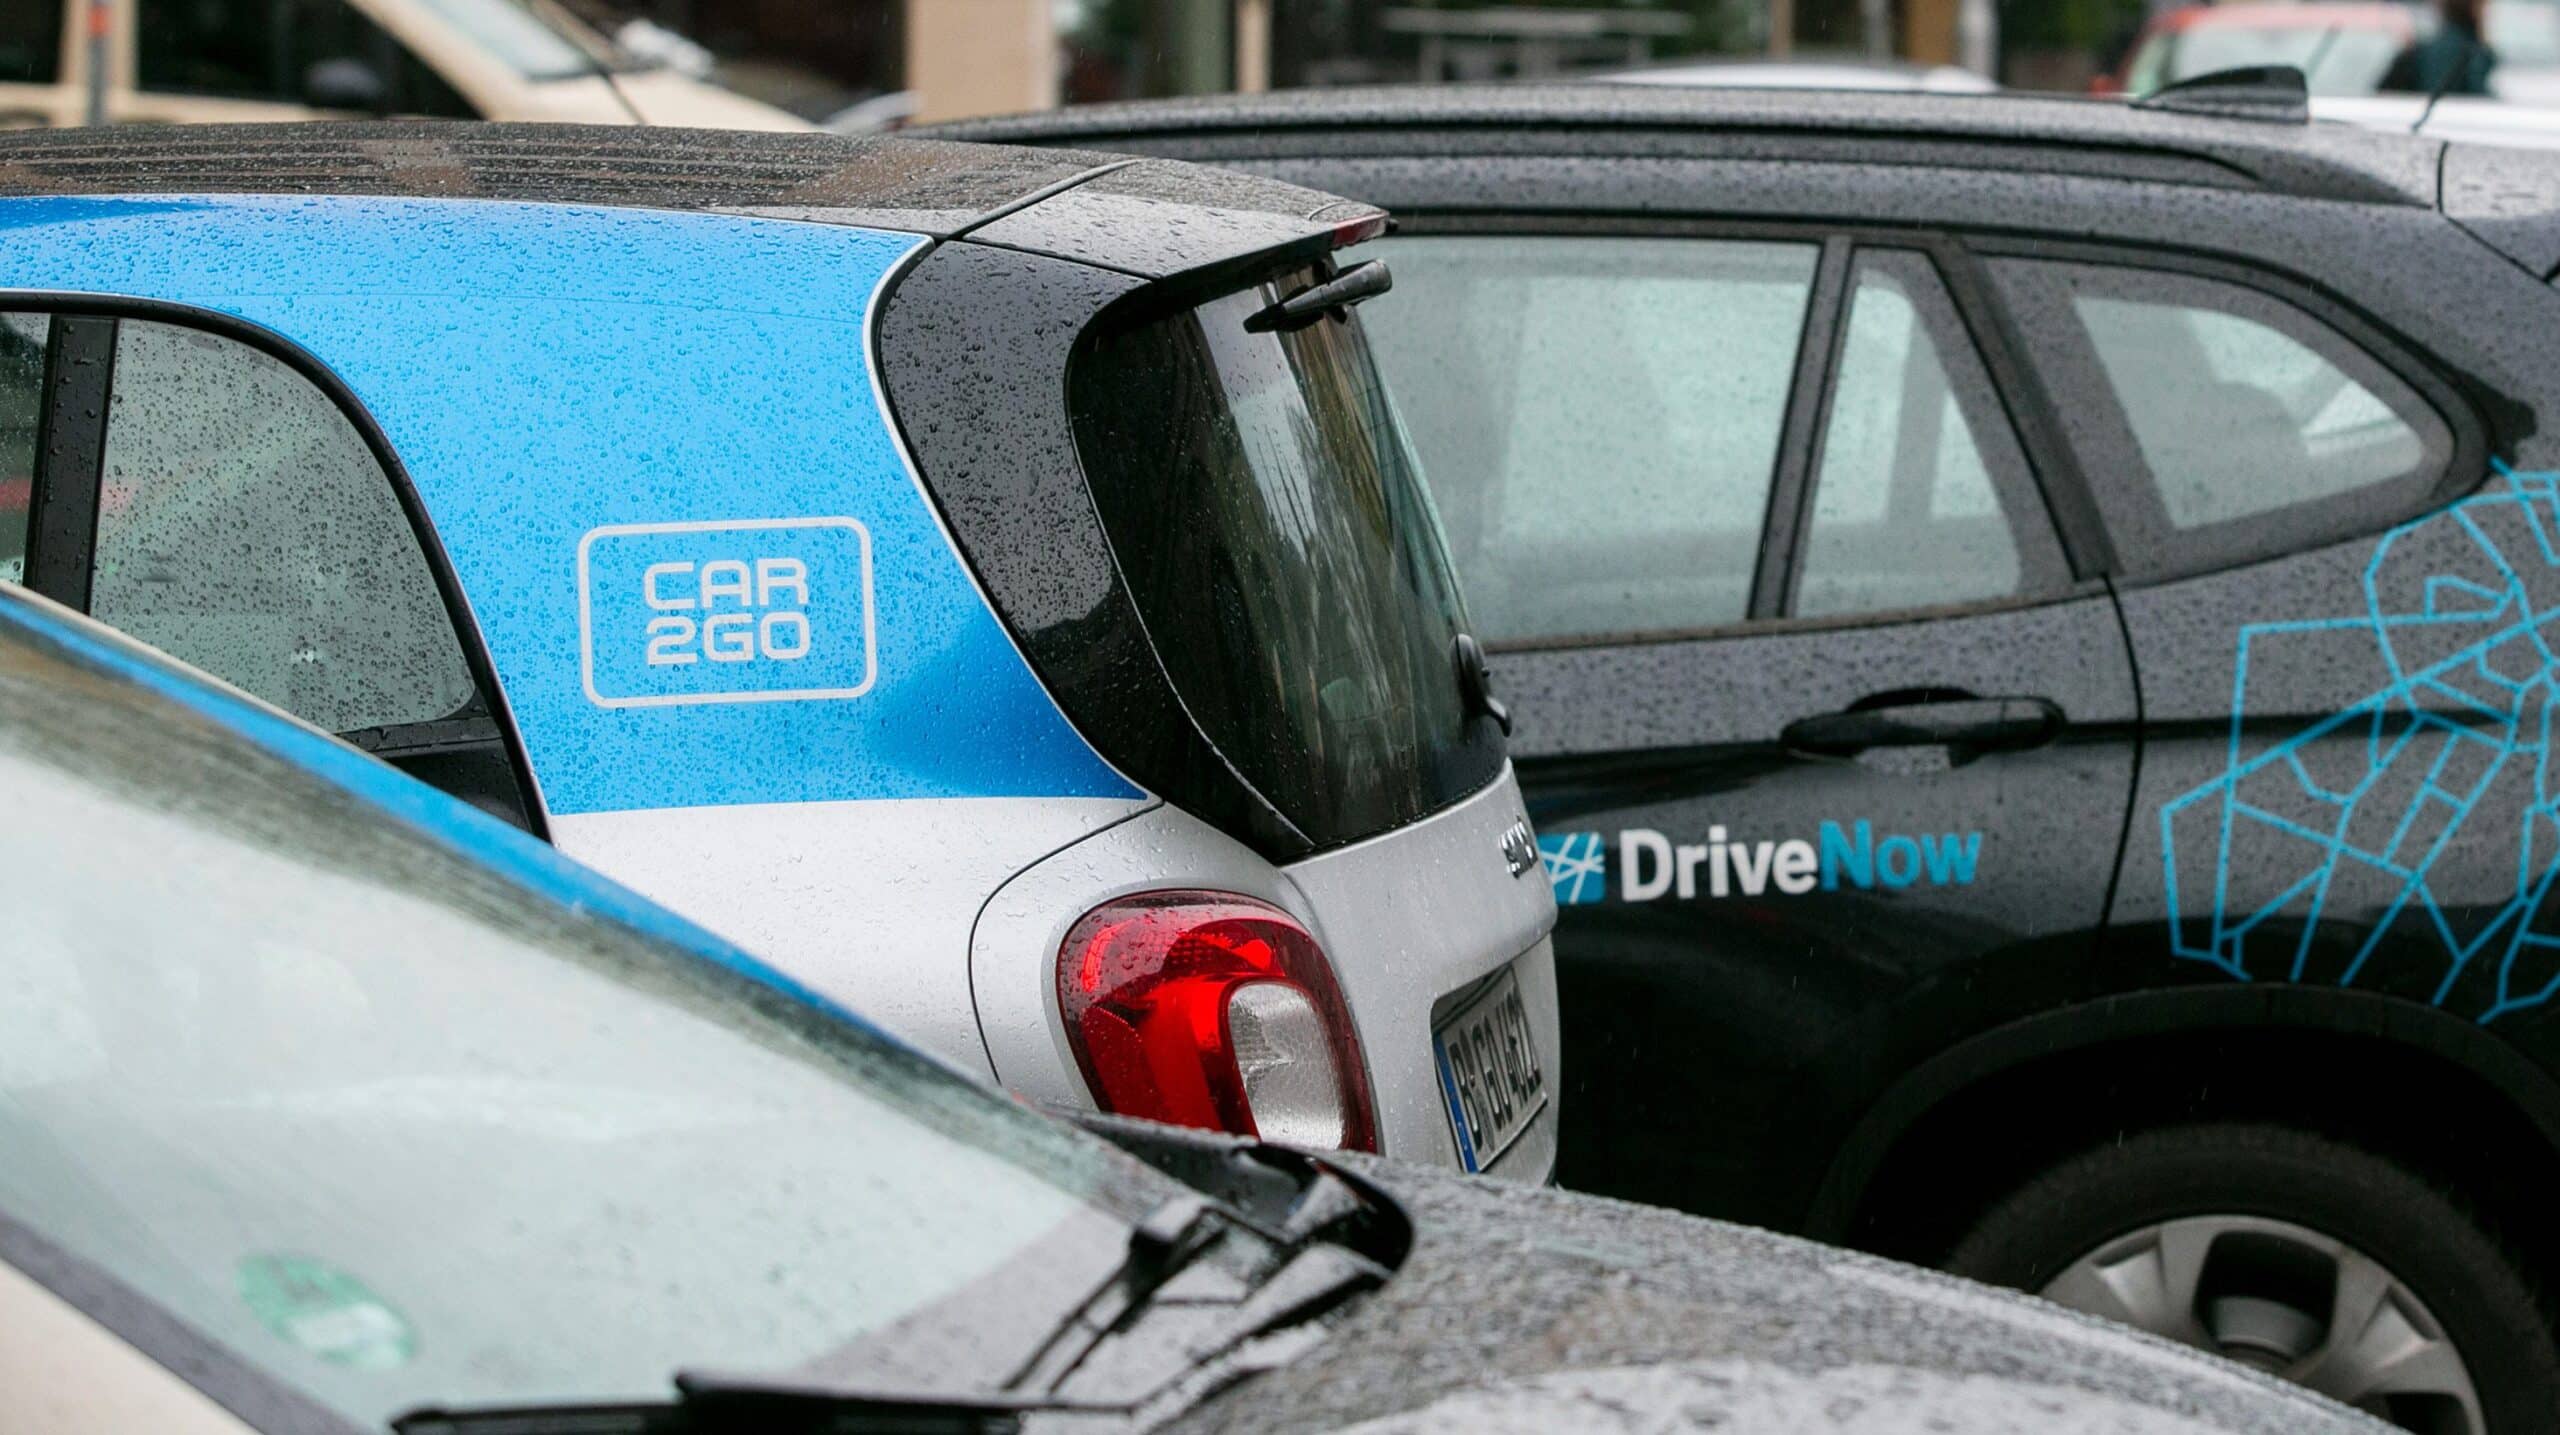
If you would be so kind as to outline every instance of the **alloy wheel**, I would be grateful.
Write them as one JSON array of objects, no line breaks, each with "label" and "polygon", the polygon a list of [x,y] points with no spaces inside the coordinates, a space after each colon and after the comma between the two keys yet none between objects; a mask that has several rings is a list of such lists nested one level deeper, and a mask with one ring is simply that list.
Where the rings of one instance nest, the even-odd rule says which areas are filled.
[{"label": "alloy wheel", "polygon": [[2054,1302],[2238,1360],[2425,1435],[2487,1435],[2474,1377],[2438,1319],[2412,1289],[2372,1257],[2330,1236],[2292,1223],[2244,1215],[2201,1215],[2157,1223],[2112,1238],[2067,1265],[2041,1292]]}]

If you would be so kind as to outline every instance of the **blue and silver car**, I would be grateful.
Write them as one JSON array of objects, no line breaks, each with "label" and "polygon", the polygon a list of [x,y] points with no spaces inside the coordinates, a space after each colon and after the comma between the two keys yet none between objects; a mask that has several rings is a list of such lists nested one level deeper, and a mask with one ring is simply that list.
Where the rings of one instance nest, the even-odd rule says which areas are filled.
[{"label": "blue and silver car", "polygon": [[814,136],[413,125],[36,134],[0,143],[0,564],[35,590],[181,657],[480,805],[772,960],[795,980],[1032,1099],[1542,1179],[1555,1152],[1552,908],[1436,521],[1352,310],[1387,278],[1331,254],[1381,230],[1374,208],[1169,162]]}]

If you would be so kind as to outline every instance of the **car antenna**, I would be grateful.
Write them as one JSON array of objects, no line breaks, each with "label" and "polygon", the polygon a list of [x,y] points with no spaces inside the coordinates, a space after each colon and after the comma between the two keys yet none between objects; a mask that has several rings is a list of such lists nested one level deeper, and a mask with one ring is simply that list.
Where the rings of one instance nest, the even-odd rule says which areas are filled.
[{"label": "car antenna", "polygon": [[2449,66],[2431,89],[2417,119],[2412,125],[2409,132],[2414,135],[2420,132],[2431,117],[2433,110],[2460,73],[2467,68],[2481,42],[2469,37],[2464,37],[2465,48],[2460,65]]},{"label": "car antenna", "polygon": [[2135,109],[2290,124],[2307,124],[2309,117],[2308,89],[2303,70],[2291,65],[2234,67],[2177,81],[2131,103]]}]

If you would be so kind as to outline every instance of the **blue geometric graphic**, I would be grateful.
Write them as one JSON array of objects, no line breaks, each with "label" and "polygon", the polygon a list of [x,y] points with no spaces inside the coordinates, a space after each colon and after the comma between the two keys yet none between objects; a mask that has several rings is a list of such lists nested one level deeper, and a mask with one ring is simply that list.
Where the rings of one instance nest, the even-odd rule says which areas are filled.
[{"label": "blue geometric graphic", "polygon": [[[2240,980],[2333,980],[2342,987],[2383,980],[2368,963],[2388,943],[2391,984],[2446,1007],[2467,972],[2461,1013],[2483,1023],[2548,1001],[2560,987],[2560,770],[2554,767],[2553,723],[2560,704],[2560,473],[2517,473],[2503,466],[2481,494],[2393,530],[2380,540],[2363,574],[2364,615],[2245,626],[2238,638],[2227,771],[2163,807],[2161,822],[2174,955],[2213,964]],[[2247,714],[2285,711],[2279,700],[2251,703],[2253,678],[2270,695],[2371,672],[2369,694],[2298,733],[2272,738],[2245,728]],[[2408,970],[2410,953],[2433,952],[2442,969]]]},{"label": "blue geometric graphic", "polygon": [[1537,843],[1558,905],[1568,905],[1601,902],[1607,897],[1606,852],[1602,835],[1594,831],[1540,835]]}]

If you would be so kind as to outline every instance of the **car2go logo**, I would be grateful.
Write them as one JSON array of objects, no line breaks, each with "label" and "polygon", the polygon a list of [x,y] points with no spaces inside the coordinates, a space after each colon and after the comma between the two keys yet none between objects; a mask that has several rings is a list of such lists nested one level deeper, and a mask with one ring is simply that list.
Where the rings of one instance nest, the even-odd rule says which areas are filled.
[{"label": "car2go logo", "polygon": [[1799,895],[1842,888],[1899,890],[1913,885],[1966,886],[1975,880],[1983,844],[1982,832],[1909,835],[1876,833],[1868,820],[1846,826],[1825,820],[1813,840],[1733,840],[1723,825],[1710,826],[1705,844],[1676,844],[1661,832],[1638,828],[1617,833],[1617,891],[1611,892],[1607,838],[1597,831],[1542,834],[1538,843],[1559,906],[1607,901],[1646,902],[1665,897]]},{"label": "car2go logo", "polygon": [[627,707],[856,697],[868,691],[876,675],[870,539],[866,527],[849,517],[606,526],[587,532],[578,549],[582,674],[587,697],[601,707]]}]

